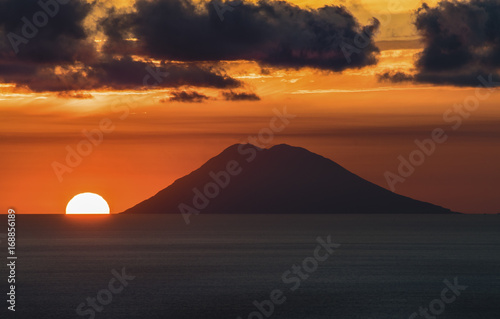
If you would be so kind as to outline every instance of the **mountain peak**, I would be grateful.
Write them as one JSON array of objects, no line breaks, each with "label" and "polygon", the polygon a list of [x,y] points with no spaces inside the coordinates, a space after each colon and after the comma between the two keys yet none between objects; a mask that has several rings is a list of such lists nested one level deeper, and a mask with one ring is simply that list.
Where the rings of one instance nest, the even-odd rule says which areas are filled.
[{"label": "mountain peak", "polygon": [[276,145],[266,149],[250,144],[233,144],[191,173],[177,180],[154,196],[125,211],[124,213],[179,213],[187,209],[196,213],[256,213],[390,213],[452,213],[447,209],[399,195],[365,180],[350,172],[331,160],[311,152],[304,148],[283,144]]}]

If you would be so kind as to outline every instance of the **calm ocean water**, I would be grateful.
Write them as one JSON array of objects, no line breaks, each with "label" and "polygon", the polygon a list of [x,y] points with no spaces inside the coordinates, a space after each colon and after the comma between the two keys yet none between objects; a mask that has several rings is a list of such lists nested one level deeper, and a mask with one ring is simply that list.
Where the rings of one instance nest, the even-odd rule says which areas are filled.
[{"label": "calm ocean water", "polygon": [[[112,294],[112,299],[94,318],[139,318],[206,319],[267,318],[258,314],[253,302],[270,299],[271,290],[280,289],[287,300],[276,306],[270,318],[295,319],[363,319],[408,318],[421,307],[428,308],[431,304],[441,312],[436,318],[471,319],[500,319],[500,216],[356,215],[254,215],[238,216],[201,214],[191,218],[192,224],[186,225],[180,215],[117,216],[87,217],[56,215],[17,215],[17,300],[15,317],[6,311],[7,303],[3,302],[0,311],[1,318],[90,318],[76,314],[76,307],[90,297],[95,299],[101,289],[107,289],[114,268],[119,272],[125,267],[126,273],[136,277],[119,293]],[[283,283],[282,274],[306,258],[314,256],[318,236],[325,238],[329,236],[340,245],[328,259],[318,262],[318,267],[300,282],[300,287],[292,292],[293,283]],[[453,283],[454,279],[468,287],[455,295],[449,290],[447,298],[454,297],[452,302],[442,303],[441,293],[446,286],[445,279]],[[2,262],[0,291],[5,297],[7,292],[7,267]],[[2,237],[0,258],[7,257],[6,242]],[[7,219],[4,214],[0,223],[3,229]]]}]

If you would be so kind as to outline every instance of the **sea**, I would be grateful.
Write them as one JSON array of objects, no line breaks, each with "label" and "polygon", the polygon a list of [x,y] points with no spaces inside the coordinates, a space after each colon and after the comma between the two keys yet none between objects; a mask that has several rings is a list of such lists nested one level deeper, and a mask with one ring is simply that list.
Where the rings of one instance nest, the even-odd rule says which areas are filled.
[{"label": "sea", "polygon": [[0,308],[0,318],[55,319],[85,318],[94,319],[142,318],[147,319],[383,319],[447,318],[452,319],[500,319],[500,215],[323,215],[307,213],[299,215],[204,215],[191,215],[188,225],[180,215],[118,215],[96,216],[46,215],[16,215],[15,252],[15,311],[10,310],[11,284],[7,282],[10,274],[7,233],[7,215],[0,215],[1,250],[0,288],[3,298]]}]

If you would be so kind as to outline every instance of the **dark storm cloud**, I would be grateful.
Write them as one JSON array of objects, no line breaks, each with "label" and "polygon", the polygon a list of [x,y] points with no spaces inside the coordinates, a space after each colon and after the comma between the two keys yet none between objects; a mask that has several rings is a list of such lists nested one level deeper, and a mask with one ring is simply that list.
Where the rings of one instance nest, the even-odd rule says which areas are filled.
[{"label": "dark storm cloud", "polygon": [[[192,86],[226,89],[240,86],[240,82],[225,75],[223,70],[216,67],[197,65],[193,63],[178,64],[164,63],[158,68],[149,63],[134,60],[121,52],[122,57],[109,57],[109,55],[98,53],[93,42],[93,35],[83,27],[84,21],[95,6],[82,0],[41,1],[42,5],[34,0],[0,0],[0,81],[11,83],[39,92],[44,91],[69,91],[88,90],[104,88],[121,89]],[[83,95],[71,93],[62,96],[79,98]],[[107,29],[107,34],[113,38],[119,35],[112,35],[112,29]],[[123,24],[117,27],[124,28]],[[168,71],[168,76],[163,75]]]},{"label": "dark storm cloud", "polygon": [[223,92],[224,99],[230,101],[256,101],[260,100],[260,97],[253,93],[249,93],[243,92],[239,93],[231,91],[229,92]]},{"label": "dark storm cloud", "polygon": [[[218,62],[222,60],[250,60],[258,62],[263,68],[267,66],[290,68],[310,67],[327,70],[339,71],[349,68],[356,68],[375,63],[378,50],[373,42],[373,35],[378,25],[377,20],[368,26],[360,26],[353,16],[343,7],[328,6],[318,9],[303,9],[283,1],[263,1],[256,3],[243,3],[224,15],[223,22],[213,2],[204,2],[201,6],[193,4],[190,0],[139,0],[135,5],[135,11],[131,13],[119,13],[114,9],[108,11],[106,17],[96,25],[107,36],[102,51],[95,43],[95,30],[86,28],[89,18],[96,8],[96,2],[81,0],[0,0],[0,82],[11,83],[37,92],[48,91],[56,92],[101,89],[145,89],[155,87],[175,88],[180,87],[207,87],[219,89],[233,89],[241,86],[241,82],[228,76]],[[258,96],[233,94],[227,97],[234,100],[254,99]],[[161,72],[149,62],[153,59],[161,61]],[[69,97],[81,97],[72,93],[62,96]]]},{"label": "dark storm cloud", "polygon": [[99,83],[108,85],[112,88],[121,89],[135,88],[152,86],[165,87],[172,87],[191,86],[217,88],[219,89],[239,87],[241,83],[237,80],[225,75],[223,70],[210,66],[203,66],[192,63],[163,63],[159,66],[154,66],[145,62],[135,61],[129,57],[125,57],[120,59],[112,59],[100,63],[95,66],[96,71],[93,75],[97,78]]},{"label": "dark storm cloud", "polygon": [[[180,92],[175,92],[171,93],[172,97],[167,101],[175,102],[194,103],[200,103],[211,98],[203,94],[193,91],[178,91]],[[162,100],[161,102],[166,102],[166,100]]]},{"label": "dark storm cloud", "polygon": [[40,63],[73,63],[77,61],[87,61],[93,57],[95,51],[93,44],[89,39],[88,34],[83,26],[84,20],[93,9],[94,4],[83,0],[60,0],[61,4],[56,1],[18,0],[0,0],[0,57],[4,59],[8,58],[25,61],[32,61]]},{"label": "dark storm cloud", "polygon": [[20,76],[18,77],[27,76],[33,76],[37,71],[38,66],[35,64],[16,61],[10,60],[6,60],[0,59],[0,79],[4,76],[13,77]]},{"label": "dark storm cloud", "polygon": [[[440,2],[436,7],[430,7],[425,3],[417,10],[415,24],[417,29],[422,36],[425,47],[423,51],[419,56],[415,66],[417,72],[413,75],[405,75],[400,72],[381,74],[380,79],[390,79],[397,82],[410,80],[425,83],[462,86],[476,86],[480,84],[479,78],[487,79],[490,75],[493,82],[499,82],[498,69],[500,65],[500,0],[472,0],[460,2],[456,1],[451,2],[445,1]],[[494,83],[495,87],[500,83]]]},{"label": "dark storm cloud", "polygon": [[403,72],[388,72],[390,71],[383,73],[378,75],[378,79],[381,81],[389,81],[398,83],[401,82],[413,81],[414,80],[414,76],[407,74]]},{"label": "dark storm cloud", "polygon": [[[128,89],[161,88],[169,88],[185,86],[192,86],[216,88],[221,89],[234,88],[240,86],[240,82],[224,74],[222,70],[211,67],[205,67],[190,63],[182,64],[164,63],[159,66],[140,61],[135,61],[129,57],[105,59],[89,66],[57,68],[38,68],[33,75],[25,76],[18,75],[5,77],[4,81],[27,87],[34,91],[70,91],[100,89],[104,88],[121,90]],[[0,63],[0,72],[2,67]]]},{"label": "dark storm cloud", "polygon": [[[137,0],[135,7],[137,12],[126,14],[118,14],[112,11],[102,22],[102,28],[108,36],[107,50],[112,51],[117,48],[123,49],[127,42],[123,40],[132,35],[139,39],[138,52],[146,52],[151,56],[157,58],[184,61],[252,60],[264,65],[295,68],[308,67],[338,71],[375,64],[378,50],[373,41],[373,35],[379,24],[375,19],[372,25],[362,27],[345,8],[338,6],[327,6],[317,9],[304,9],[283,1],[260,1],[256,3],[242,3],[224,15],[224,21],[221,20],[212,2],[205,3],[202,9],[188,0]],[[127,27],[120,36],[113,27],[116,23]]]},{"label": "dark storm cloud", "polygon": [[75,64],[80,68],[86,68],[84,63],[92,63],[96,57],[96,51],[93,40],[83,26],[85,18],[89,15],[95,4],[82,0],[39,1],[35,0],[0,0],[0,81],[27,87],[37,91],[42,90],[57,91],[62,89],[77,90],[84,89],[92,85],[86,82],[84,74],[78,74],[73,71]]}]

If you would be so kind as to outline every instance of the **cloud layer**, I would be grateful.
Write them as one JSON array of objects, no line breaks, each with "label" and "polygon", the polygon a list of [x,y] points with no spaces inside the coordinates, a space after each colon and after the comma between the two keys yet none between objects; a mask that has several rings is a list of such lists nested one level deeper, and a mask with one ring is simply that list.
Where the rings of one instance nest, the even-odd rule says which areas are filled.
[{"label": "cloud layer", "polygon": [[[211,98],[203,94],[193,91],[178,91],[176,92],[172,92],[172,97],[170,97],[169,101],[173,102],[194,103],[200,103]],[[166,102],[166,100],[162,100],[162,102]]]},{"label": "cloud layer", "polygon": [[[83,0],[0,0],[0,82],[9,83],[35,91],[70,91],[104,89],[135,89],[157,87],[209,87],[219,89],[231,89],[243,86],[241,82],[227,75],[219,62],[245,60],[255,61],[264,67],[299,68],[308,67],[331,71],[341,71],[348,68],[359,68],[376,63],[378,50],[372,39],[379,23],[375,19],[372,25],[361,26],[347,10],[340,6],[327,6],[317,9],[304,9],[283,1],[260,1],[256,3],[241,3],[221,15],[221,6],[212,1],[196,4],[188,0],[138,0],[130,12],[119,12],[115,9],[108,10],[103,18],[95,22],[96,3]],[[233,95],[225,97],[232,100],[250,99],[257,100],[256,96]],[[94,40],[100,31],[106,37],[101,45]],[[223,9],[231,4],[223,3]]]},{"label": "cloud layer", "polygon": [[232,101],[257,101],[261,98],[254,93],[239,92],[241,93],[231,91],[229,92],[223,92],[223,96],[225,100]]},{"label": "cloud layer", "polygon": [[490,77],[494,82],[500,81],[498,70],[500,66],[500,0],[473,0],[461,2],[455,1],[451,2],[445,1],[440,2],[436,7],[430,7],[424,3],[416,12],[415,26],[422,36],[425,47],[423,51],[419,56],[415,65],[416,73],[410,76],[399,72],[389,72],[381,75],[381,79],[389,79],[396,82],[412,80],[417,82],[461,86],[476,86],[480,84],[479,77],[486,78]]},{"label": "cloud layer", "polygon": [[[135,6],[136,12],[121,15],[112,11],[102,24],[109,40],[106,46],[108,51],[123,50],[126,38],[132,35],[139,39],[136,49],[138,53],[146,53],[154,58],[187,61],[251,60],[267,66],[299,68],[308,67],[337,71],[374,64],[378,50],[373,41],[373,35],[378,26],[378,21],[363,28],[343,6],[327,6],[317,9],[304,9],[283,1],[260,1],[256,3],[242,3],[236,6],[221,19],[216,4],[207,1],[201,9],[188,0],[138,0]],[[124,26],[119,35],[112,25]]]}]

